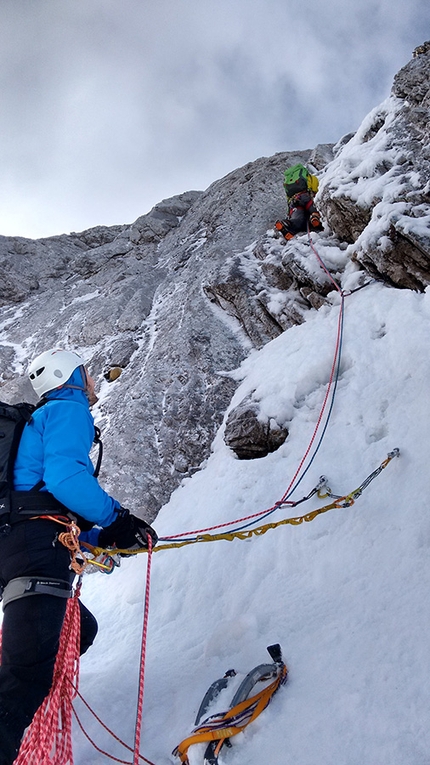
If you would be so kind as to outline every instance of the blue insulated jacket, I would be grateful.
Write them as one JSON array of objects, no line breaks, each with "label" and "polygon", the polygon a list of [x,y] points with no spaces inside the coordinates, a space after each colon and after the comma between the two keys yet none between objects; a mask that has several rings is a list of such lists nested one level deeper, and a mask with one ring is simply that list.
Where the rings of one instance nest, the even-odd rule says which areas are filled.
[{"label": "blue insulated jacket", "polygon": [[[63,387],[50,392],[46,395],[48,402],[33,414],[32,421],[25,426],[21,439],[14,468],[14,489],[20,491],[31,490],[41,479],[46,483],[41,492],[48,491],[74,513],[99,526],[107,526],[115,521],[120,504],[102,489],[93,473],[94,468],[88,456],[94,439],[94,422],[84,390]],[[78,367],[67,382],[82,388],[82,375]]]}]

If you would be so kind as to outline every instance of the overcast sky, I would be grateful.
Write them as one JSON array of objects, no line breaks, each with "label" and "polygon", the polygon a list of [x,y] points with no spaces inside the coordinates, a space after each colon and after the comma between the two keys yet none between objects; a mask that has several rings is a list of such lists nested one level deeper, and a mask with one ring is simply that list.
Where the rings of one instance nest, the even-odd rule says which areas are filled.
[{"label": "overcast sky", "polygon": [[413,48],[430,38],[430,2],[423,0],[0,0],[0,234],[38,237],[81,230],[100,224],[130,223],[162,199],[192,189],[204,189],[220,177],[251,160],[280,151],[311,148],[318,143],[337,141],[342,135],[356,129],[366,114],[389,94],[395,72],[411,59]]}]

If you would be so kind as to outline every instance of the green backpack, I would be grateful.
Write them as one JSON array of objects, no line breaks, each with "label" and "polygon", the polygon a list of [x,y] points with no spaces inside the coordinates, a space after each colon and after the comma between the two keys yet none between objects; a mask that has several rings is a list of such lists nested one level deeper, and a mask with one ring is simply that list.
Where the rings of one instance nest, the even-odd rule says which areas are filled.
[{"label": "green backpack", "polygon": [[284,171],[284,179],[283,183],[286,194],[288,198],[300,192],[309,191],[315,194],[318,189],[318,178],[310,173],[304,165],[300,164],[296,164],[295,166],[288,168]]}]

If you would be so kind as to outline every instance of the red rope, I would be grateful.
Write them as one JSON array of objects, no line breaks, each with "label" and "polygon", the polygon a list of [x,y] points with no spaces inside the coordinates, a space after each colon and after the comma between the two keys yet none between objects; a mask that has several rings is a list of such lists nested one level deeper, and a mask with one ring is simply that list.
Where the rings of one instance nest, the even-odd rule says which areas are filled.
[{"label": "red rope", "polygon": [[342,326],[344,307],[344,296],[342,291],[327,269],[314,246],[308,228],[308,237],[310,245],[318,260],[340,295],[341,299],[337,328],[337,332],[334,355],[328,384],[324,399],[314,431],[307,448],[291,481],[280,501],[284,501],[300,472],[308,456],[317,435],[329,397],[335,374],[338,361],[342,331]]},{"label": "red rope", "polygon": [[[95,718],[100,725],[119,743],[125,748],[132,753],[134,752],[133,748],[128,745],[107,726],[101,719],[88,703],[79,691],[75,688],[76,695]],[[89,735],[85,729],[73,705],[72,706],[72,711],[82,732],[87,739],[98,752],[111,759],[118,762],[123,763],[126,765],[132,765],[132,763],[126,762],[115,757],[106,752],[99,747],[97,745]],[[150,765],[156,765],[140,753],[139,758]]]},{"label": "red rope", "polygon": [[[150,590],[150,578],[152,558],[152,539],[148,534],[148,552],[140,667],[138,699],[135,730],[135,742],[133,750],[105,725],[78,691],[79,672],[80,616],[78,600],[80,586],[76,591],[75,596],[68,601],[54,671],[53,681],[50,692],[36,713],[21,745],[19,754],[13,765],[73,765],[72,732],[72,711],[82,732],[98,752],[116,762],[126,765],[138,765],[140,760],[152,765],[151,761],[140,754],[140,744],[143,710],[144,685]],[[98,721],[113,737],[134,755],[133,764],[117,758],[98,747],[85,730],[71,702],[77,695]],[[1,649],[1,630],[0,632],[0,651]]]},{"label": "red rope", "polygon": [[79,678],[80,614],[78,599],[80,587],[76,589],[75,596],[68,601],[55,665],[52,685],[49,693],[37,711],[20,747],[19,753],[14,765],[73,765],[73,757],[71,733],[72,724],[71,715],[71,701],[74,696],[73,686],[78,686]]},{"label": "red rope", "polygon": [[[169,536],[163,536],[162,540],[174,540],[181,537],[198,535],[217,529],[229,526],[261,516],[275,509],[281,503],[277,502],[271,507],[266,509],[244,517],[220,524],[192,531],[183,532]],[[295,504],[292,502],[282,503],[285,504]]]},{"label": "red rope", "polygon": [[96,751],[108,758],[122,765],[132,765],[130,762],[120,759],[110,754],[99,747],[89,735],[86,731],[75,709],[72,706],[72,711],[74,715],[78,725],[81,730],[83,734],[91,744]]},{"label": "red rope", "polygon": [[115,757],[98,747],[85,730],[74,708],[72,709],[80,729],[96,750],[100,753],[114,761],[126,765],[138,765],[140,759],[151,765],[155,764],[140,754],[140,745],[143,711],[144,683],[146,660],[146,652],[149,612],[150,588],[150,581],[152,558],[152,538],[148,534],[148,551],[146,580],[143,623],[141,647],[138,697],[135,730],[135,735],[134,750],[130,747],[117,736],[100,718],[94,711],[79,692],[77,688],[74,688],[75,695],[78,695],[88,709],[107,732],[133,754],[133,764]]},{"label": "red rope", "polygon": [[289,492],[300,472],[304,463],[308,456],[317,435],[320,426],[330,393],[334,378],[337,364],[341,337],[344,302],[344,298],[341,294],[341,301],[338,319],[337,334],[334,356],[327,388],[323,402],[315,428],[307,448],[291,481],[280,501],[283,502]]},{"label": "red rope", "polygon": [[147,569],[144,608],[143,626],[141,648],[140,669],[138,697],[135,731],[134,756],[133,765],[138,765],[139,761],[140,742],[143,710],[144,684],[147,636],[149,609],[150,585],[150,580],[152,556],[152,538],[148,533],[147,538],[148,544]]}]

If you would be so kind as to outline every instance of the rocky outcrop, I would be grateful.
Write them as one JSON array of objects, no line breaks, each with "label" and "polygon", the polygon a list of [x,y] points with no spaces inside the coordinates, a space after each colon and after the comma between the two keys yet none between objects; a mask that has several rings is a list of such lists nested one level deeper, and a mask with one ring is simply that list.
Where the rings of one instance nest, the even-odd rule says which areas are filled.
[{"label": "rocky outcrop", "polygon": [[163,201],[155,205],[149,214],[144,215],[138,218],[130,228],[129,233],[130,241],[134,244],[158,243],[173,229],[177,228],[181,220],[186,215],[191,205],[196,201],[202,192],[192,191]]},{"label": "rocky outcrop", "polygon": [[337,156],[327,168],[321,186],[318,203],[331,228],[340,239],[351,244],[349,254],[374,276],[398,287],[422,290],[430,284],[430,161],[429,138],[430,94],[430,43],[418,47],[413,58],[395,77],[391,96],[365,119],[357,133],[347,142],[335,148]]},{"label": "rocky outcrop", "polygon": [[249,396],[230,412],[226,421],[224,435],[224,441],[235,453],[239,459],[252,459],[264,457],[268,454],[277,450],[285,441],[288,435],[288,428],[278,424],[275,420],[262,416],[258,403],[252,400]]},{"label": "rocky outcrop", "polygon": [[220,265],[216,272],[212,272],[210,282],[202,286],[209,300],[237,321],[253,346],[259,348],[292,326],[303,323],[307,311],[311,308],[320,308],[333,285],[328,276],[320,269],[315,269],[315,264],[309,260],[308,244],[298,237],[291,246],[286,246],[285,240],[276,238],[271,230],[266,237],[253,244],[245,251],[236,255]]}]

